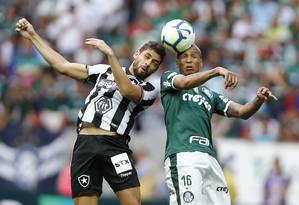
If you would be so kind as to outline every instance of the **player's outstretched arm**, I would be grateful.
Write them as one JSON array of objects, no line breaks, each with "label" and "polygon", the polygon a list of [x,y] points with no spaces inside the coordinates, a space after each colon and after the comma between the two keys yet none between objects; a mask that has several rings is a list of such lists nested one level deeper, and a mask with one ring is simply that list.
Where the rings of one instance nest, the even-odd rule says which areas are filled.
[{"label": "player's outstretched arm", "polygon": [[186,76],[182,75],[177,76],[174,80],[174,84],[175,88],[180,89],[188,89],[193,88],[202,84],[203,84],[210,79],[219,76],[223,76],[224,78],[224,84],[225,88],[234,88],[236,87],[238,83],[238,79],[236,74],[222,67],[217,67],[208,71],[200,72],[192,74]]},{"label": "player's outstretched arm", "polygon": [[60,73],[71,77],[78,80],[85,80],[88,76],[86,69],[84,64],[75,63],[71,63],[68,61],[62,56],[50,47],[35,31],[32,25],[24,18],[21,18],[16,24],[16,31],[17,31],[25,38],[31,41],[43,57],[49,64],[54,70]]},{"label": "player's outstretched arm", "polygon": [[131,83],[126,74],[122,69],[118,61],[118,60],[113,51],[103,40],[92,38],[88,38],[85,42],[86,44],[91,45],[97,48],[107,56],[109,64],[111,65],[111,69],[113,73],[115,80],[121,94],[125,97],[134,102],[138,102],[140,100],[142,93],[140,86],[137,86]]},{"label": "player's outstretched arm", "polygon": [[227,113],[227,115],[231,117],[235,117],[244,119],[248,119],[249,118],[259,110],[262,105],[265,101],[273,100],[277,100],[277,99],[268,88],[264,87],[260,87],[257,92],[257,96],[251,101],[247,103],[244,105],[239,104],[235,102],[231,102],[231,103],[229,106]]}]

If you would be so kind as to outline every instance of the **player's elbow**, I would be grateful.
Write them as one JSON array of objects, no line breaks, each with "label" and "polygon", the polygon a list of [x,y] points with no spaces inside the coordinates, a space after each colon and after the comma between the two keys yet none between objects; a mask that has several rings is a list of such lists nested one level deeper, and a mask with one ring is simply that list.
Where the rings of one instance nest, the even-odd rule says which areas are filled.
[{"label": "player's elbow", "polygon": [[175,79],[174,83],[174,87],[177,89],[181,90],[182,89],[186,89],[190,88],[190,80],[189,82],[186,78],[182,77],[176,77],[178,78],[180,79]]},{"label": "player's elbow", "polygon": [[244,120],[247,120],[251,117],[248,115],[241,115],[241,117],[240,118]]},{"label": "player's elbow", "polygon": [[240,118],[244,120],[248,120],[251,116],[249,113],[240,111],[239,115],[239,119]]},{"label": "player's elbow", "polygon": [[67,65],[66,67],[65,65],[60,63],[55,63],[57,64],[53,64],[51,65],[55,71],[63,75],[67,75],[68,73]]},{"label": "player's elbow", "polygon": [[119,90],[122,96],[126,98],[135,103],[139,102],[142,95],[142,92],[140,87],[138,86],[133,85],[129,86],[130,85],[119,88]]},{"label": "player's elbow", "polygon": [[133,86],[121,86],[123,87],[119,87],[120,94],[124,97],[129,98],[130,98],[130,96],[134,93],[134,89]]}]

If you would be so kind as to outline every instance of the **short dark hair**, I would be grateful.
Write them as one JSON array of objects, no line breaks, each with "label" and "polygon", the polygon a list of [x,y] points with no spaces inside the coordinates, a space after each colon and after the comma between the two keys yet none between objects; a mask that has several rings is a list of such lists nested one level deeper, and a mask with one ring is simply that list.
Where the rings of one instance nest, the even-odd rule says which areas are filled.
[{"label": "short dark hair", "polygon": [[161,58],[161,62],[162,62],[166,54],[166,51],[164,47],[159,43],[155,41],[150,41],[146,43],[140,47],[139,52],[141,52],[147,49],[149,49],[153,50],[158,54],[159,54]]}]

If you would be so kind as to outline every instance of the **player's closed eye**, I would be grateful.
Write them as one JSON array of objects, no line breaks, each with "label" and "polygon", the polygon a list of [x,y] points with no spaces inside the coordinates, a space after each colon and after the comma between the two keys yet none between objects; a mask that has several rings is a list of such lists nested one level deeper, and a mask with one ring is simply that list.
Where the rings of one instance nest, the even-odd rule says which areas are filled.
[{"label": "player's closed eye", "polygon": [[145,56],[146,59],[150,59],[151,55],[147,54]]}]

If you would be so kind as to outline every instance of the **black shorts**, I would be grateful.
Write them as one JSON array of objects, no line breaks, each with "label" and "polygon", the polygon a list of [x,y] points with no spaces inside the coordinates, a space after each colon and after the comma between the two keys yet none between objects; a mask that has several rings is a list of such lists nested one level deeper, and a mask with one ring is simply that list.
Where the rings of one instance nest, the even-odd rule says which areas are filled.
[{"label": "black shorts", "polygon": [[136,170],[133,165],[132,156],[132,152],[129,148],[127,139],[123,136],[100,136],[78,135],[77,139],[74,146],[71,165],[71,178],[72,198],[76,197],[97,194],[101,195],[103,178],[107,181],[114,192],[126,189],[140,186]]}]

